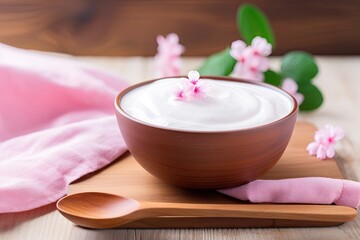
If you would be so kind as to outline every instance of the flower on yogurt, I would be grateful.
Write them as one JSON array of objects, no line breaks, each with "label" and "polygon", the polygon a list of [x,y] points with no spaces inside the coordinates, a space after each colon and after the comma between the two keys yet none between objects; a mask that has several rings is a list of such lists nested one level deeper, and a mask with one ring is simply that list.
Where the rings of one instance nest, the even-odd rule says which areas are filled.
[{"label": "flower on yogurt", "polygon": [[181,101],[185,101],[197,98],[201,98],[205,97],[205,88],[203,84],[201,83],[200,76],[199,72],[195,71],[196,70],[191,70],[188,74],[187,78],[183,79],[185,80],[183,86],[179,87],[175,92],[175,96],[176,100]]},{"label": "flower on yogurt", "polygon": [[283,82],[281,88],[293,96],[297,101],[298,105],[299,105],[303,102],[304,98],[304,95],[298,92],[297,93],[298,87],[298,85],[295,80],[294,80],[290,78],[285,78]]},{"label": "flower on yogurt", "polygon": [[156,75],[158,77],[165,77],[179,75],[180,73],[182,63],[181,62],[181,54],[184,52],[185,48],[179,43],[179,39],[178,35],[174,33],[169,33],[166,37],[159,35],[156,40],[158,44],[157,53],[154,59]]},{"label": "flower on yogurt", "polygon": [[189,92],[191,97],[196,98],[201,98],[205,97],[204,87],[200,80],[200,73],[194,70],[190,70],[188,74],[188,81],[190,84],[189,88],[188,89]]},{"label": "flower on yogurt", "polygon": [[341,128],[330,125],[326,125],[326,126],[322,128],[315,132],[314,141],[309,144],[306,149],[310,155],[315,156],[320,159],[323,160],[327,158],[332,158],[335,156],[335,152],[334,148],[337,141],[341,140],[344,136],[344,132]]},{"label": "flower on yogurt", "polygon": [[239,77],[255,81],[263,81],[264,76],[263,73],[269,69],[269,61],[267,57],[271,54],[272,46],[267,41],[267,40],[261,37],[255,37],[252,41],[251,45],[247,46],[243,41],[239,40],[234,41],[231,45],[230,54],[237,62],[231,76]]}]

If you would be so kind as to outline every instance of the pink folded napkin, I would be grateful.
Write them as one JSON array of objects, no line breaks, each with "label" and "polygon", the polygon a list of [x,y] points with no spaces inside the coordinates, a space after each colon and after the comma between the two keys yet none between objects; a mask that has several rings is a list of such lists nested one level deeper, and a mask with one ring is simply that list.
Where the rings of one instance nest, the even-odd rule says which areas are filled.
[{"label": "pink folded napkin", "polygon": [[65,194],[68,184],[83,175],[98,169],[109,163],[126,151],[126,147],[119,132],[114,114],[113,102],[116,94],[128,84],[116,76],[77,61],[18,49],[0,43],[0,213],[22,211],[32,209],[55,201]]},{"label": "pink folded napkin", "polygon": [[360,183],[348,180],[336,179],[317,177],[309,177],[307,178],[300,178],[276,180],[257,180],[235,188],[219,190],[222,193],[238,199],[255,203],[294,203],[317,204],[334,204],[358,208],[360,203]]}]

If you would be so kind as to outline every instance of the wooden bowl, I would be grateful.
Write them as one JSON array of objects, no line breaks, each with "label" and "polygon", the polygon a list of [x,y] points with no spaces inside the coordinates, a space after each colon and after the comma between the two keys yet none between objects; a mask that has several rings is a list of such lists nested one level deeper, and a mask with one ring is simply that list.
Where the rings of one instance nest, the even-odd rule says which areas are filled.
[{"label": "wooden bowl", "polygon": [[[132,86],[122,91],[115,100],[116,114],[121,133],[131,153],[141,166],[153,175],[168,183],[188,188],[205,189],[220,189],[238,186],[258,178],[274,166],[283,154],[292,134],[298,111],[297,101],[292,97],[294,103],[292,111],[283,118],[261,126],[238,130],[198,132],[194,131],[168,129],[140,121],[127,114],[120,106],[121,99],[128,92],[138,87],[159,80],[155,80],[144,82]],[[216,77],[204,76],[202,78],[231,81],[236,81],[259,85],[278,91],[283,91],[278,88],[264,83],[256,83],[249,81],[225,77]]]}]

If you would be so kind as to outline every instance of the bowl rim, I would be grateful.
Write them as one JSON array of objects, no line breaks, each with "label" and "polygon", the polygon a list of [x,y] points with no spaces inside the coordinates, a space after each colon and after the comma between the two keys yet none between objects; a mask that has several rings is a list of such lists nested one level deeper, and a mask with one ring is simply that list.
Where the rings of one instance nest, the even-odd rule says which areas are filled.
[{"label": "bowl rim", "polygon": [[131,85],[127,87],[118,93],[114,101],[116,111],[124,117],[139,124],[158,129],[174,132],[209,134],[226,133],[242,132],[254,130],[258,130],[269,127],[292,117],[297,114],[298,110],[298,104],[296,99],[290,94],[284,90],[279,87],[263,82],[257,82],[240,78],[228,77],[222,76],[218,76],[202,75],[201,78],[205,79],[225,81],[239,82],[261,86],[273,89],[284,94],[288,96],[292,99],[293,103],[293,107],[291,111],[286,115],[272,122],[252,127],[245,128],[239,129],[217,130],[192,130],[164,127],[143,121],[136,118],[125,112],[122,108],[120,103],[120,99],[132,90],[138,87],[149,84],[158,80],[161,80],[175,78],[185,78],[188,76],[174,76],[158,78],[145,81]]}]

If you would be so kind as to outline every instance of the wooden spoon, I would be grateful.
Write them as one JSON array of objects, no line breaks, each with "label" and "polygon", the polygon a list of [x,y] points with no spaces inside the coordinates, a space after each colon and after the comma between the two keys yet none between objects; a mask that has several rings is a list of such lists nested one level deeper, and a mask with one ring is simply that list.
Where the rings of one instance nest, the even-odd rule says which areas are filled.
[{"label": "wooden spoon", "polygon": [[[94,192],[84,192],[66,196],[61,199],[57,202],[57,207],[61,214],[74,223],[81,226],[91,228],[113,228],[139,219],[163,216],[175,216],[186,217],[190,216],[207,217],[231,217],[250,218],[283,219],[335,222],[344,222],[352,220],[356,217],[357,213],[354,209],[348,207],[338,206],[316,205],[298,205],[296,209],[291,205],[279,204],[239,204],[203,204],[171,203],[149,202],[142,202],[116,195],[106,193]],[[348,213],[345,217],[343,213]]]}]

